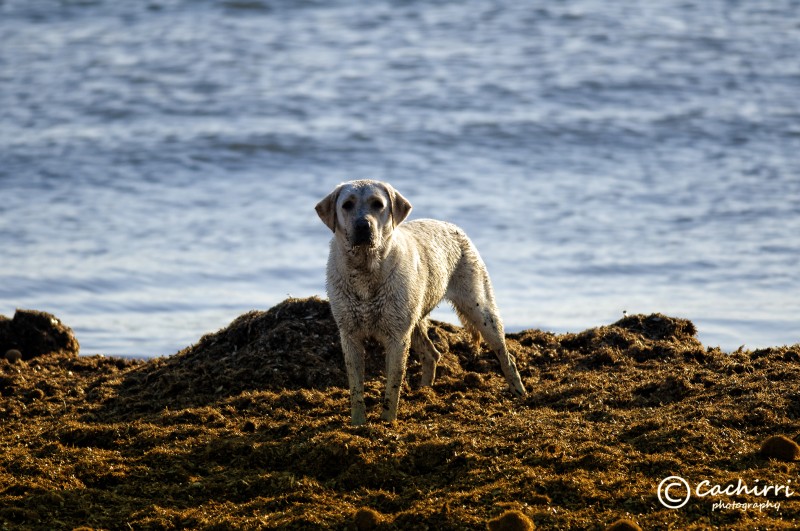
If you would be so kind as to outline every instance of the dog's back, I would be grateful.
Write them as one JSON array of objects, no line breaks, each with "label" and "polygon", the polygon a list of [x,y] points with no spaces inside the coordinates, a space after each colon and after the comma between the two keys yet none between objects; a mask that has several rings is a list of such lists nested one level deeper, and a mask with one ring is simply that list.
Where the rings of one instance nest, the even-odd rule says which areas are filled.
[{"label": "dog's back", "polygon": [[[424,300],[424,308],[421,316],[427,315],[445,298],[452,301],[453,296],[459,300],[461,293],[474,291],[473,280],[480,280],[482,285],[485,268],[477,250],[463,230],[451,223],[432,219],[421,219],[405,222],[395,229],[396,244],[402,247],[400,252],[408,261],[408,256],[416,256],[419,262],[408,265],[415,268],[414,279],[425,284],[418,287]],[[405,239],[414,240],[410,245]]]}]

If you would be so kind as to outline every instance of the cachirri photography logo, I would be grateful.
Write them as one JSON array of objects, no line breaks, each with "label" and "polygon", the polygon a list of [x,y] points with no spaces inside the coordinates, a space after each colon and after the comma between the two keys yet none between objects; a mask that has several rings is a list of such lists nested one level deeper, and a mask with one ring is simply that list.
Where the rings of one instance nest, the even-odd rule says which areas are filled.
[{"label": "cachirri photography logo", "polygon": [[741,479],[723,484],[715,484],[708,480],[702,480],[693,487],[687,480],[679,476],[669,476],[661,481],[658,486],[657,493],[660,504],[669,509],[679,509],[685,506],[693,496],[699,498],[717,498],[723,496],[741,496],[745,495],[765,498],[761,501],[751,502],[745,502],[729,500],[715,500],[712,505],[712,511],[734,509],[744,510],[755,509],[762,511],[766,509],[780,510],[781,501],[791,497],[795,494],[791,487],[791,479],[784,484],[765,484],[756,479],[751,486]]}]

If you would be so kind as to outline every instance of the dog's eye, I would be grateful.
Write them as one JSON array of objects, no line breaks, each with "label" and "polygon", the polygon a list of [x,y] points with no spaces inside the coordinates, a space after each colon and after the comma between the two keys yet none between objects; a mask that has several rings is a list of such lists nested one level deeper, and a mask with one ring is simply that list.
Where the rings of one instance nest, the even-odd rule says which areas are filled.
[{"label": "dog's eye", "polygon": [[377,210],[381,210],[385,207],[384,206],[383,202],[376,200],[377,201],[373,201],[371,205],[373,209]]},{"label": "dog's eye", "polygon": [[342,204],[342,208],[347,211],[348,211],[352,210],[354,206],[354,202],[349,200],[347,201],[346,201]]}]

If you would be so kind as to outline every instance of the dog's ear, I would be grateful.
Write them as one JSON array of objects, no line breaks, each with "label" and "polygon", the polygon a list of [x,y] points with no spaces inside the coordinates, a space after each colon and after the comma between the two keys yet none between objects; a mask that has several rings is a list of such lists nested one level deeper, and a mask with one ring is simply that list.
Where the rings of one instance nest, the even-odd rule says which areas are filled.
[{"label": "dog's ear", "polygon": [[396,227],[408,216],[412,209],[412,206],[408,200],[404,197],[395,189],[391,185],[384,183],[385,188],[390,200],[391,210],[393,225]]},{"label": "dog's ear", "polygon": [[319,217],[332,232],[336,233],[336,205],[342,186],[339,185],[327,196],[320,201],[316,206],[315,209]]}]

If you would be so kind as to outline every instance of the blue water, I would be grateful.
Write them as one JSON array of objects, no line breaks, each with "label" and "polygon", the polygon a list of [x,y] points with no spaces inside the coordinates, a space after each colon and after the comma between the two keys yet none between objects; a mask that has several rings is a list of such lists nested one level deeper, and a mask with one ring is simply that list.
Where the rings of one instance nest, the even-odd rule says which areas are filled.
[{"label": "blue water", "polygon": [[[704,343],[729,349],[800,343],[800,2],[566,0],[557,2],[482,1],[146,0],[0,0],[0,314],[11,315],[16,307],[52,311],[75,330],[84,354],[169,355],[253,308],[266,309],[289,296],[323,295],[328,233],[312,207],[339,181],[371,177],[392,182],[415,206],[411,217],[434,217],[460,223],[473,238],[489,268],[508,331],[535,327],[562,333],[610,323],[627,313],[661,312],[694,320]],[[444,305],[434,317],[455,321]]]}]

